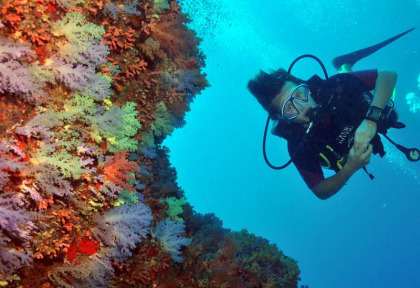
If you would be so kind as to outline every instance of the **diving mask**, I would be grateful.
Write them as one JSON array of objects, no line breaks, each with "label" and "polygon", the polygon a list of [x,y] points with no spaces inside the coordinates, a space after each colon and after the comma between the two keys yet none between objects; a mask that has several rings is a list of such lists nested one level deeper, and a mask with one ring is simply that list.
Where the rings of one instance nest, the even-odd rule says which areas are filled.
[{"label": "diving mask", "polygon": [[309,86],[305,84],[301,84],[294,88],[290,94],[290,95],[285,101],[282,106],[281,113],[283,118],[287,120],[291,120],[299,116],[304,110],[308,108],[312,108],[316,106],[316,104],[310,96]]}]

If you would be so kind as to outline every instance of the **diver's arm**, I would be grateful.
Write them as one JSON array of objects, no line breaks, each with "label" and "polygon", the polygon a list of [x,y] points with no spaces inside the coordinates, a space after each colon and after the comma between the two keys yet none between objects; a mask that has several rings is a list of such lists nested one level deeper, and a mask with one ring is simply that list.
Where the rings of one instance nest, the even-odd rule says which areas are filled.
[{"label": "diver's arm", "polygon": [[312,188],[313,193],[320,199],[325,200],[337,193],[351,177],[357,170],[355,170],[348,166],[344,166],[342,170],[341,170],[333,176],[327,178],[322,180],[319,184]]},{"label": "diver's arm", "polygon": [[370,161],[370,156],[374,147],[370,144],[368,147],[364,146],[360,150],[356,151],[352,148],[349,153],[346,163],[343,168],[333,176],[322,180],[322,181],[312,188],[313,193],[320,199],[325,200],[337,193],[351,177],[355,172],[361,168],[365,167]]},{"label": "diver's arm", "polygon": [[392,95],[397,79],[397,74],[395,71],[385,70],[378,70],[378,76],[376,80],[374,97],[372,101],[371,106],[375,106],[380,108],[384,109],[389,100]]},{"label": "diver's arm", "polygon": [[[382,109],[386,106],[393,92],[396,83],[397,77],[397,73],[393,71],[387,70],[378,70],[378,76],[376,80],[375,89],[375,94],[371,104],[371,106],[375,106]],[[366,119],[362,121],[362,122],[357,129],[355,135],[354,144],[354,148],[356,151],[363,145],[368,144],[372,140],[376,133],[377,129],[377,124],[374,122]]]}]

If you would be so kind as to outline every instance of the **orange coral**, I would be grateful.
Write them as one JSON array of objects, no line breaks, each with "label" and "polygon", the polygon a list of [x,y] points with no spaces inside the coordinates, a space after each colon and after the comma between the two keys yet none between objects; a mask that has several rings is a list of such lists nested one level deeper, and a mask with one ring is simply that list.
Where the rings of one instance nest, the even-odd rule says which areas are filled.
[{"label": "orange coral", "polygon": [[104,173],[106,176],[107,180],[112,182],[128,190],[133,192],[135,191],[132,185],[131,186],[128,181],[133,180],[133,176],[128,175],[139,171],[139,168],[136,162],[129,161],[126,159],[128,154],[128,150],[123,150],[125,151],[120,151],[115,154],[104,166]]},{"label": "orange coral", "polygon": [[[33,44],[40,46],[44,46],[50,39],[50,37],[47,31],[43,29],[39,29],[35,31],[29,31],[29,30],[25,28],[23,31],[23,33],[27,35]],[[35,25],[31,24],[32,27],[30,28],[35,29]]]},{"label": "orange coral", "polygon": [[119,28],[111,25],[106,21],[102,23],[105,27],[107,25],[108,27],[106,28],[107,32],[102,36],[106,39],[102,42],[109,46],[110,50],[122,50],[120,51],[126,50],[134,46],[135,38],[133,38],[135,31],[136,30],[130,29],[126,31],[125,32],[123,28]]},{"label": "orange coral", "polygon": [[54,202],[52,195],[51,197],[43,199],[43,200],[38,203],[38,209],[40,210],[44,210],[48,208],[48,206],[50,206],[55,203]]},{"label": "orange coral", "polygon": [[5,17],[7,21],[11,26],[14,31],[18,30],[18,28],[17,24],[22,21],[22,15],[24,11],[22,7],[16,6],[19,5],[23,5],[18,1],[14,1],[13,5],[9,0],[3,7],[2,10],[2,14],[6,16]]},{"label": "orange coral", "polygon": [[148,64],[146,61],[138,59],[137,59],[133,62],[135,63],[127,63],[126,65],[125,74],[127,78],[135,78],[138,76],[140,76],[141,72],[145,72]]},{"label": "orange coral", "polygon": [[39,235],[42,240],[39,245],[35,249],[36,253],[34,255],[35,258],[40,259],[44,258],[46,256],[53,258],[57,257],[60,251],[66,252],[70,246],[70,236],[67,234],[61,237],[56,238],[56,234],[53,229],[49,231],[44,232]]}]

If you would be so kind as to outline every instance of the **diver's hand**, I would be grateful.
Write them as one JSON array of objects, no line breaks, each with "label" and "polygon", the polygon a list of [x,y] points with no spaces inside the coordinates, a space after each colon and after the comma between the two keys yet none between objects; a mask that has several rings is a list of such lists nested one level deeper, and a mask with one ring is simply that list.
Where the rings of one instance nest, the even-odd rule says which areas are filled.
[{"label": "diver's hand", "polygon": [[353,172],[357,171],[357,170],[366,166],[370,161],[370,157],[373,150],[373,145],[369,144],[370,145],[362,145],[360,149],[356,151],[353,146],[350,150],[346,163],[343,169],[348,169]]},{"label": "diver's hand", "polygon": [[354,144],[353,146],[355,151],[357,151],[363,146],[367,147],[367,146],[373,138],[375,136],[377,129],[377,125],[375,122],[365,119],[359,126],[356,131],[355,133]]}]

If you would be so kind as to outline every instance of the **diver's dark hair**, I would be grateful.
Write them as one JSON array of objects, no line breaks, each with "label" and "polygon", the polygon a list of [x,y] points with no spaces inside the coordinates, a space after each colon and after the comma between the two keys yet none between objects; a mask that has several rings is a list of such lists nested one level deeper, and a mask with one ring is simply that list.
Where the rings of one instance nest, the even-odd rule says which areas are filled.
[{"label": "diver's dark hair", "polygon": [[280,69],[267,73],[261,70],[254,78],[249,81],[247,86],[248,90],[252,93],[267,112],[271,115],[276,113],[273,108],[271,103],[275,96],[280,92],[286,81],[291,81],[297,84],[305,83],[305,81],[290,75],[285,69],[281,68]]}]

